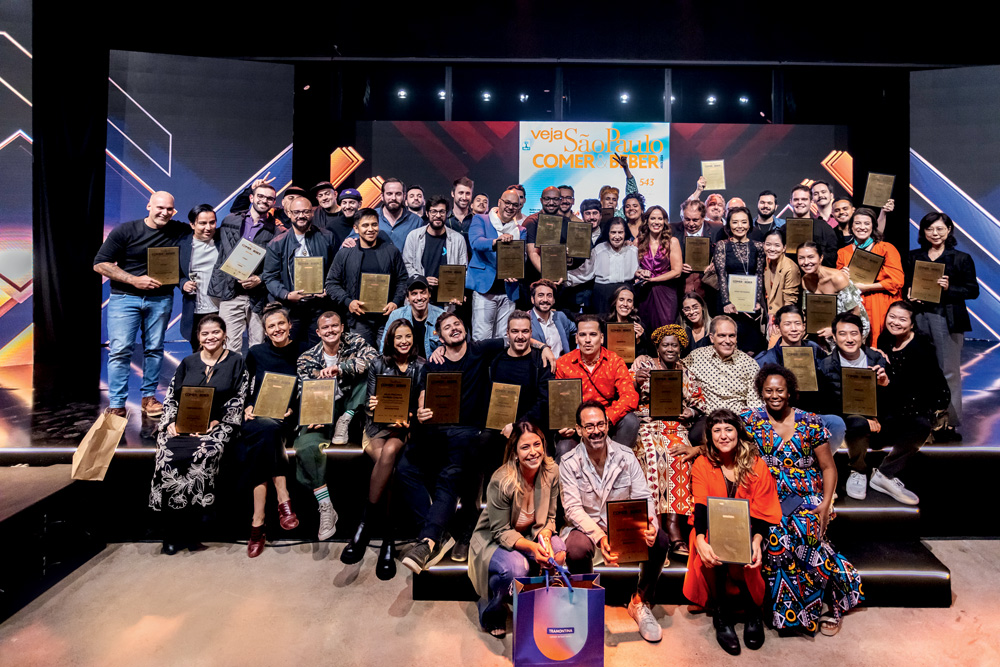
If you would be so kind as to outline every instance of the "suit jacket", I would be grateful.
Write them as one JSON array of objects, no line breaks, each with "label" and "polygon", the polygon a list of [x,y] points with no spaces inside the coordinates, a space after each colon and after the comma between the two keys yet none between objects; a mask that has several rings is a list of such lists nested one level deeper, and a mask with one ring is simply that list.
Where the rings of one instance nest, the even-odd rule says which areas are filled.
[{"label": "suit jacket", "polygon": [[764,288],[768,314],[773,316],[781,306],[788,304],[798,304],[801,284],[801,273],[796,263],[788,255],[782,255],[779,259],[776,273],[773,279],[766,263],[764,271]]},{"label": "suit jacket", "polygon": [[[971,331],[971,321],[965,301],[977,299],[980,291],[974,262],[970,255],[952,248],[947,248],[936,261],[945,263],[944,275],[949,276],[949,290],[942,290],[940,304],[926,303],[913,303],[919,311],[936,313],[946,317],[950,333],[962,333]],[[906,269],[903,294],[906,295],[912,284],[915,261],[930,261],[927,250],[920,248],[910,251]]]},{"label": "suit jacket", "polygon": [[[570,337],[575,335],[577,331],[576,324],[569,319],[563,312],[553,309],[550,313],[550,318],[555,318],[555,324],[559,333],[563,354],[571,351],[570,344]],[[540,322],[533,307],[529,312],[532,330],[532,338],[539,341],[545,342],[545,336]]]},{"label": "suit jacket", "polygon": [[[492,287],[497,275],[497,253],[493,246],[493,240],[498,238],[499,234],[490,221],[487,214],[475,215],[469,229],[469,239],[472,255],[470,259],[467,274],[466,287],[481,294],[487,293]],[[519,283],[505,283],[505,291],[510,301],[516,301],[519,295]]]},{"label": "suit jacket", "polygon": [[[242,225],[248,209],[240,210],[226,216],[216,233],[219,255],[209,286],[209,295],[224,301],[230,300],[239,294],[246,293],[250,298],[252,309],[259,314],[268,300],[268,291],[263,283],[245,293],[235,277],[221,271],[221,266],[231,254],[242,237]],[[266,248],[280,230],[276,228],[274,216],[268,214],[259,230],[251,241]],[[262,275],[263,268],[259,266],[254,275]]]},{"label": "suit jacket", "polygon": [[[195,236],[191,234],[182,239],[179,246],[180,279],[178,285],[182,298],[182,312],[180,324],[180,330],[182,335],[186,340],[190,340],[193,332],[194,310],[197,304],[197,295],[184,292],[183,285],[191,279],[189,274],[192,251],[192,244]],[[217,229],[213,237],[216,242],[216,253],[219,254],[219,234]]]}]

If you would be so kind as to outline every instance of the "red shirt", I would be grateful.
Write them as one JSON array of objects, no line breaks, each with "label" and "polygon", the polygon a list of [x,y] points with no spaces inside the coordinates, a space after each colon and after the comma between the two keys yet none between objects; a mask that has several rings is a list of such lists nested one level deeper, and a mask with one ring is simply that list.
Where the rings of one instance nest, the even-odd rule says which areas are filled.
[{"label": "red shirt", "polygon": [[605,406],[607,416],[612,424],[617,424],[625,415],[638,407],[639,397],[625,362],[616,354],[602,347],[596,367],[591,373],[581,362],[581,351],[577,349],[563,355],[558,359],[556,366],[556,379],[581,379],[583,401],[596,401]]}]

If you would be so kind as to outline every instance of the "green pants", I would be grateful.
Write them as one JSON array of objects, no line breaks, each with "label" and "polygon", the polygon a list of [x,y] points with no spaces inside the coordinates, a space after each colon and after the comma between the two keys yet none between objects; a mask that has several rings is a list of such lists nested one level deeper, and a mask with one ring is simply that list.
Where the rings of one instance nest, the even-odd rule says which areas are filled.
[{"label": "green pants", "polygon": [[[311,489],[316,489],[326,484],[326,468],[327,458],[324,451],[330,444],[333,432],[333,425],[325,425],[318,429],[311,430],[304,426],[299,428],[298,434],[293,443],[293,447],[296,453],[296,478],[299,483]],[[336,402],[334,414],[338,416],[351,409],[356,416],[362,413],[362,405],[366,396],[366,382],[360,380],[348,388],[348,392]]]}]

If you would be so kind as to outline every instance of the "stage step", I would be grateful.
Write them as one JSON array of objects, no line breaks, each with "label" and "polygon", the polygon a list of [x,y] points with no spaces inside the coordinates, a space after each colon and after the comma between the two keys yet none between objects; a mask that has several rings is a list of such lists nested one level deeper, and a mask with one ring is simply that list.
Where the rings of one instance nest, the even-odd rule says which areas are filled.
[{"label": "stage step", "polygon": [[[866,606],[889,607],[948,607],[951,603],[950,571],[919,541],[883,542],[845,546],[841,552],[860,570]],[[422,601],[441,600],[474,601],[477,597],[468,576],[466,563],[456,563],[447,557],[437,565],[413,578],[413,599]],[[599,566],[594,570],[601,574],[601,584],[605,587],[607,604],[625,604],[635,589],[639,570],[638,566],[607,567]],[[666,564],[657,586],[656,602],[660,604],[689,604],[681,592],[686,572],[686,562],[671,560]]]}]

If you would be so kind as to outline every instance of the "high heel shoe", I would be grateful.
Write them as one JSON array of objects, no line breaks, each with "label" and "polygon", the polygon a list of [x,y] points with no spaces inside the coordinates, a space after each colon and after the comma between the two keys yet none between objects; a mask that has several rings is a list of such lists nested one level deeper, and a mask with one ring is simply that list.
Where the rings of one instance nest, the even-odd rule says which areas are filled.
[{"label": "high heel shoe", "polygon": [[281,502],[277,506],[279,518],[279,524],[282,529],[288,531],[298,527],[299,523],[297,516],[292,509],[289,501]]},{"label": "high heel shoe", "polygon": [[396,573],[396,566],[395,562],[396,556],[396,550],[394,541],[387,536],[383,540],[378,556],[376,567],[376,575],[380,580],[385,581],[393,579]]},{"label": "high heel shoe", "polygon": [[247,554],[249,558],[254,558],[260,555],[264,549],[266,538],[264,525],[251,527],[251,532],[247,547]]},{"label": "high heel shoe", "polygon": [[360,562],[363,558],[370,539],[368,533],[368,525],[363,519],[353,536],[342,552],[340,558],[342,563],[350,565]]}]

